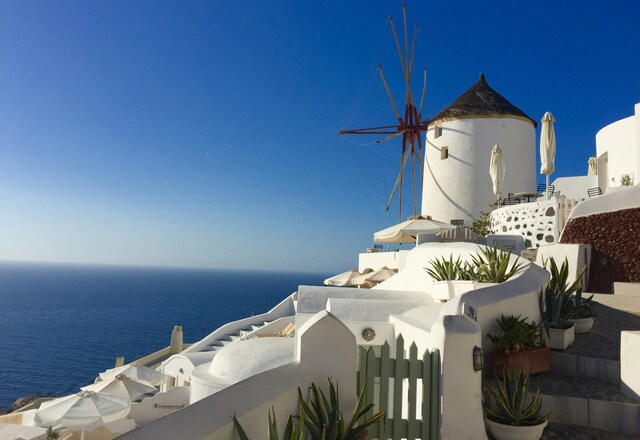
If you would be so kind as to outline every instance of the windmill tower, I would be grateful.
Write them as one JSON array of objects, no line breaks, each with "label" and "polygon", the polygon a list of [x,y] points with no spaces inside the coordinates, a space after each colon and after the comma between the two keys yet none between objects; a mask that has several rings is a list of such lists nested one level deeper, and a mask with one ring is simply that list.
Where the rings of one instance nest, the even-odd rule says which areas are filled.
[{"label": "windmill tower", "polygon": [[495,144],[501,146],[506,164],[505,191],[510,193],[532,191],[536,182],[536,151],[535,130],[537,123],[488,85],[482,73],[478,81],[450,105],[429,121],[426,138],[422,203],[422,215],[429,215],[440,221],[462,220],[468,225],[484,211],[488,211],[491,203],[495,200],[489,170],[491,151]]}]

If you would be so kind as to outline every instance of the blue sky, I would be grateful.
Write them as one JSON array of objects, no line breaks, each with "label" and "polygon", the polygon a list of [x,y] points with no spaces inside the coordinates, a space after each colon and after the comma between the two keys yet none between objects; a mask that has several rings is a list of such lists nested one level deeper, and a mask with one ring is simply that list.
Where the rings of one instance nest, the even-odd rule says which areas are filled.
[{"label": "blue sky", "polygon": [[[393,122],[393,115],[375,68],[381,63],[398,102],[402,92],[400,69],[386,16],[401,24],[401,3],[393,1],[199,1],[189,2],[133,1],[0,1],[0,260],[11,260],[245,268],[331,272],[357,265],[357,253],[371,245],[371,233],[396,222],[397,208],[384,212],[386,197],[399,170],[400,143],[355,146],[335,134],[339,129]],[[473,84],[482,70],[489,84],[537,121],[548,110],[555,115],[558,150],[555,177],[585,174],[587,158],[595,152],[594,135],[602,126],[632,114],[634,103],[640,102],[640,3],[635,1],[519,2],[507,1],[407,2],[410,23],[421,22],[415,59],[417,72],[428,69],[428,89],[424,114],[433,116]],[[354,143],[371,143],[372,139],[351,138]]]}]

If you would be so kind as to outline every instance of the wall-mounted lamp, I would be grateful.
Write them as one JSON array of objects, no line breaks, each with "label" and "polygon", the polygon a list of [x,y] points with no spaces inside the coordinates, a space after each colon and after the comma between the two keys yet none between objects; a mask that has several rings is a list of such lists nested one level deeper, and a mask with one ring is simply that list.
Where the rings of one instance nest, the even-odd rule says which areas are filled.
[{"label": "wall-mounted lamp", "polygon": [[473,365],[474,371],[482,371],[483,367],[484,355],[482,348],[475,346],[473,350]]}]

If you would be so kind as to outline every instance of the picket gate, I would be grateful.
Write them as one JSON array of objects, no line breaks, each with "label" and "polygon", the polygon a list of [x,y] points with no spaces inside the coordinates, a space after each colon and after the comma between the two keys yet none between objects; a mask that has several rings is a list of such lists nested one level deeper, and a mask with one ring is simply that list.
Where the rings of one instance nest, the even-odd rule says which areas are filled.
[{"label": "picket gate", "polygon": [[[373,403],[374,407],[368,415],[369,416],[378,411],[385,411],[386,419],[368,428],[369,432],[368,439],[393,440],[407,439],[438,440],[440,436],[440,354],[438,350],[425,351],[422,358],[418,358],[417,347],[415,343],[410,344],[408,359],[405,355],[403,335],[399,335],[396,340],[395,356],[391,357],[389,342],[381,346],[378,355],[373,347],[359,349],[358,389],[366,388],[366,403]],[[421,402],[417,401],[421,394]]]}]

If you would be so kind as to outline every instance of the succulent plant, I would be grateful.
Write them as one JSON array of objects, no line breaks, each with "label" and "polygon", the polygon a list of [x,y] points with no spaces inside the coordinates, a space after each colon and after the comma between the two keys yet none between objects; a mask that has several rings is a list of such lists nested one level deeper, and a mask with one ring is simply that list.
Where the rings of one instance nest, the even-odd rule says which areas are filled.
[{"label": "succulent plant", "polygon": [[541,414],[540,390],[536,389],[535,393],[529,397],[529,374],[525,374],[513,372],[505,371],[502,379],[496,378],[496,387],[485,386],[484,390],[489,399],[483,397],[483,407],[487,415],[488,419],[501,424],[516,426],[531,426],[538,425],[547,420],[548,414],[544,415]]}]

